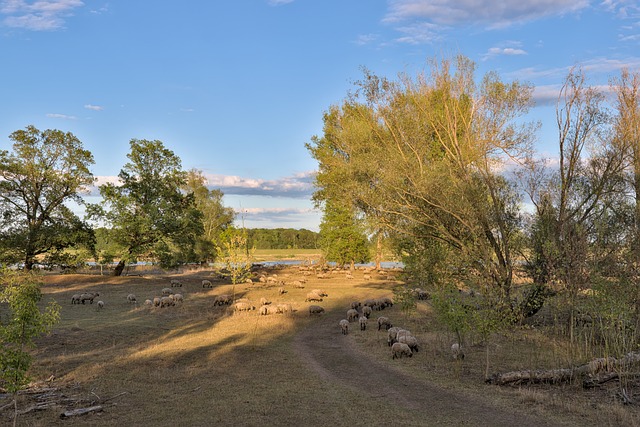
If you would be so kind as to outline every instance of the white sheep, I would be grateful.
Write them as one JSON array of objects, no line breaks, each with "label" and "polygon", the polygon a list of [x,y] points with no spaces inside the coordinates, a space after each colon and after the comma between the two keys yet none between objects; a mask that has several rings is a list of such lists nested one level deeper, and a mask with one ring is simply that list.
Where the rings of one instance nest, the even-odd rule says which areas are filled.
[{"label": "white sheep", "polygon": [[100,309],[104,308],[105,303],[103,302],[105,301],[100,300],[98,301],[97,302],[97,308]]},{"label": "white sheep", "polygon": [[277,304],[276,309],[278,314],[279,313],[284,314],[291,313],[293,312],[293,308],[291,304],[287,303],[280,303],[282,304]]},{"label": "white sheep", "polygon": [[174,302],[178,302],[182,303],[184,300],[184,298],[182,294],[177,293],[173,295]]},{"label": "white sheep", "polygon": [[75,304],[80,304],[81,299],[80,301],[81,294],[74,294],[71,299],[72,305]]},{"label": "white sheep", "polygon": [[354,301],[350,303],[350,308],[358,310],[361,306],[361,303],[358,301]]},{"label": "white sheep", "polygon": [[325,312],[325,310],[323,307],[316,305],[313,305],[309,306],[309,311],[310,315],[319,314],[321,314]]},{"label": "white sheep", "polygon": [[127,302],[130,303],[137,303],[137,299],[135,295],[133,294],[128,294],[127,297]]},{"label": "white sheep", "polygon": [[159,297],[154,297],[153,300],[153,306],[156,307],[160,307],[161,305],[161,298]]},{"label": "white sheep", "polygon": [[462,347],[459,343],[453,343],[451,347],[452,355],[454,360],[463,360],[465,356],[464,351]]},{"label": "white sheep", "polygon": [[349,326],[350,321],[346,319],[342,319],[339,323],[340,328],[343,335],[347,335],[348,334]]},{"label": "white sheep", "polygon": [[392,327],[388,329],[388,346],[391,347],[393,343],[397,342],[397,334],[400,329],[399,327]]},{"label": "white sheep", "polygon": [[407,344],[412,351],[413,352],[417,352],[419,351],[418,342],[416,338],[412,335],[408,334],[398,337],[398,342]]},{"label": "white sheep", "polygon": [[377,322],[378,326],[378,330],[380,330],[384,327],[387,330],[392,327],[392,325],[390,321],[387,317],[381,317],[383,316],[379,317],[378,316]]},{"label": "white sheep", "polygon": [[372,312],[372,308],[368,306],[364,306],[363,308],[362,306],[362,315],[367,318],[368,318],[371,316]]},{"label": "white sheep", "polygon": [[314,293],[321,297],[328,297],[327,291],[319,289],[314,289],[310,292],[313,293]]},{"label": "white sheep", "polygon": [[266,305],[262,305],[259,310],[260,315],[266,315],[282,313],[283,312],[279,310],[277,306]]},{"label": "white sheep", "polygon": [[251,305],[252,304],[246,301],[239,301],[234,304],[234,310],[237,311],[248,311],[255,310],[255,306]]},{"label": "white sheep", "polygon": [[167,296],[160,298],[160,307],[174,306],[175,304],[175,303],[174,299],[168,296]]},{"label": "white sheep", "polygon": [[163,288],[162,291],[161,290],[163,296],[167,296],[172,294],[174,293],[172,289],[170,288]]},{"label": "white sheep", "polygon": [[153,305],[153,301],[150,299],[146,299],[144,303],[146,307],[147,306],[151,306]]},{"label": "white sheep", "polygon": [[280,287],[278,290],[279,295],[282,295],[287,292],[283,287]]},{"label": "white sheep", "polygon": [[362,315],[359,319],[359,322],[361,331],[367,330],[366,329],[368,320],[367,317],[363,316]]},{"label": "white sheep", "polygon": [[202,280],[202,287],[205,288],[212,288],[212,282],[209,280]]},{"label": "white sheep", "polygon": [[181,287],[183,286],[180,280],[176,279],[171,279],[170,281],[171,287]]},{"label": "white sheep", "polygon": [[323,301],[323,297],[318,294],[312,291],[313,292],[308,293],[306,297],[305,301],[312,302],[310,301],[315,301],[319,302]]},{"label": "white sheep", "polygon": [[221,295],[219,295],[215,297],[213,304],[214,306],[219,305],[227,305],[231,304],[232,300],[232,296],[225,294]]},{"label": "white sheep", "polygon": [[359,315],[357,311],[357,310],[352,308],[347,311],[347,320],[350,322],[358,320]]},{"label": "white sheep", "polygon": [[268,305],[272,303],[272,302],[263,297],[260,300],[260,304],[263,305]]},{"label": "white sheep", "polygon": [[407,344],[398,342],[397,342],[392,345],[391,350],[392,348],[392,359],[400,358],[405,357],[412,357],[412,352],[410,348]]},{"label": "white sheep", "polygon": [[82,293],[80,296],[80,300],[83,305],[86,302],[84,301],[89,301],[91,305],[92,304],[95,297],[99,296],[99,293],[95,292],[97,293]]}]

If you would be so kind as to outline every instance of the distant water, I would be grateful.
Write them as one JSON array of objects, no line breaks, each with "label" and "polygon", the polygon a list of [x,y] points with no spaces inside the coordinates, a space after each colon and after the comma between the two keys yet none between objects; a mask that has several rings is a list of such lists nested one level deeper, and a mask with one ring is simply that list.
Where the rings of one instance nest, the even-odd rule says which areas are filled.
[{"label": "distant water", "polygon": [[[298,260],[281,260],[277,261],[266,261],[254,263],[259,265],[268,266],[279,266],[277,265],[290,266],[308,264],[308,261]],[[401,262],[381,262],[381,267],[385,269],[404,268],[404,264]],[[356,267],[375,267],[375,263],[365,263],[363,264],[355,264]],[[335,266],[337,264],[329,262],[331,263],[326,263],[331,266]],[[318,264],[315,262],[310,263],[313,265]]]}]

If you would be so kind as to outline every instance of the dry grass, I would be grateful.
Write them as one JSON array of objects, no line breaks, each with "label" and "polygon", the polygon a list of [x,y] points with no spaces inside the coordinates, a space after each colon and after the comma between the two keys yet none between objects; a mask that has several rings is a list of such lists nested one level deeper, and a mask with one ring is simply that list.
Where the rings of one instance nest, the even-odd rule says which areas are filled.
[{"label": "dry grass", "polygon": [[[295,311],[290,315],[261,316],[254,312],[233,314],[227,307],[212,307],[214,295],[232,292],[232,285],[214,281],[214,289],[202,289],[200,280],[211,277],[203,270],[174,275],[145,274],[141,276],[45,275],[45,300],[52,298],[62,304],[61,320],[52,335],[39,340],[32,376],[40,380],[54,376],[53,384],[80,407],[103,403],[104,411],[77,419],[59,420],[59,413],[74,406],[71,401],[47,410],[20,415],[19,424],[33,426],[76,425],[174,425],[178,420],[181,425],[305,425],[319,423],[338,426],[349,425],[387,424],[424,425],[424,420],[401,408],[390,408],[381,401],[339,384],[326,382],[312,371],[296,354],[291,344],[294,335],[315,319],[307,314],[306,292],[314,288],[324,288],[330,295],[322,304],[327,310],[346,311],[350,301],[369,297],[390,296],[393,283],[382,280],[363,281],[359,276],[349,281],[339,274],[323,280],[311,277],[303,290],[286,284],[287,294],[278,295],[278,285],[241,284],[235,287],[236,297],[247,297],[257,304],[261,297],[293,304]],[[354,326],[349,337],[363,351],[414,376],[466,395],[485,395],[507,408],[515,407],[572,425],[640,425],[638,407],[619,405],[614,385],[598,390],[584,391],[577,385],[518,388],[500,388],[483,384],[487,348],[479,343],[469,345],[464,362],[452,362],[448,350],[454,338],[436,323],[428,303],[420,302],[417,313],[408,317],[395,308],[383,312],[394,323],[412,331],[423,345],[415,358],[392,362],[385,332],[377,332],[374,326],[363,332]],[[489,346],[491,372],[529,368],[566,366],[567,354],[562,343],[551,341],[535,329],[493,337]],[[130,293],[136,294],[139,302],[157,295],[176,276],[185,286],[174,289],[186,295],[184,305],[162,309],[128,304],[125,297]],[[71,305],[71,295],[83,291],[99,292],[106,305],[101,311],[94,305]],[[300,276],[291,269],[277,272],[279,279],[290,281]],[[32,403],[32,396],[22,395],[20,404],[23,409]],[[10,410],[0,411],[0,424],[8,420]],[[0,398],[0,408],[7,401]]]}]

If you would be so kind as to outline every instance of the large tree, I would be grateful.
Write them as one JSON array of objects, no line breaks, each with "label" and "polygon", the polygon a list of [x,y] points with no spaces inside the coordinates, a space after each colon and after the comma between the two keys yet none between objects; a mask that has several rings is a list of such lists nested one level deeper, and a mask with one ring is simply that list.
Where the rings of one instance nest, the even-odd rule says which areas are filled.
[{"label": "large tree", "polygon": [[431,74],[413,79],[403,76],[396,82],[365,72],[364,79],[342,105],[332,107],[325,116],[324,135],[307,146],[319,163],[316,199],[342,198],[347,200],[385,229],[413,240],[436,240],[455,256],[443,258],[443,262],[454,263],[454,267],[466,266],[472,280],[488,289],[498,290],[497,296],[507,307],[513,276],[513,237],[518,225],[518,199],[512,185],[498,173],[509,159],[522,160],[528,153],[535,128],[528,124],[518,124],[518,119],[527,111],[531,101],[531,87],[517,82],[505,83],[494,73],[488,73],[478,84],[475,79],[475,65],[464,57],[432,63]]},{"label": "large tree", "polygon": [[175,259],[175,254],[184,254],[192,251],[197,237],[202,234],[202,216],[195,204],[193,193],[185,194],[182,190],[185,186],[187,174],[181,168],[181,159],[159,141],[131,139],[131,151],[127,156],[130,160],[120,171],[118,184],[108,183],[99,187],[103,200],[100,206],[93,206],[92,214],[97,215],[105,220],[110,227],[114,241],[125,248],[114,273],[120,276],[127,262],[133,261],[141,257],[146,257],[166,263],[175,263],[186,260]]},{"label": "large tree", "polygon": [[56,130],[41,131],[30,125],[25,130],[16,131],[9,136],[13,143],[13,152],[5,150],[0,151],[0,243],[2,261],[7,262],[23,261],[25,270],[31,270],[39,255],[82,244],[91,247],[95,241],[92,229],[71,210],[67,203],[85,204],[80,193],[95,180],[89,168],[94,162],[92,154],[83,148],[81,141],[72,134]]}]

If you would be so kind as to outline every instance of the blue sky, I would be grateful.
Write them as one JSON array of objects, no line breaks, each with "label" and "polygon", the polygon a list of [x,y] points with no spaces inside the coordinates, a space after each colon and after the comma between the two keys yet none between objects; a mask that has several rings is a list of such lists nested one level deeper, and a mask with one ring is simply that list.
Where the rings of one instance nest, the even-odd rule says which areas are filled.
[{"label": "blue sky", "polygon": [[101,183],[116,176],[125,162],[131,138],[159,140],[181,157],[184,169],[198,168],[205,173],[211,186],[225,192],[225,204],[239,211],[247,227],[285,227],[317,229],[321,218],[311,202],[313,171],[318,167],[303,145],[322,132],[322,114],[333,104],[339,104],[361,76],[361,66],[390,79],[403,72],[415,75],[425,70],[426,61],[436,56],[466,55],[477,63],[479,76],[492,69],[505,80],[520,79],[535,84],[537,104],[530,117],[544,121],[537,145],[541,154],[554,156],[554,105],[557,91],[571,66],[582,65],[592,85],[605,85],[624,68],[640,70],[640,8],[637,1],[597,0],[452,0],[255,0],[203,1],[0,0],[0,37],[2,96],[0,103],[0,149],[10,149],[9,134],[28,125],[73,132],[95,156],[94,173]]}]

